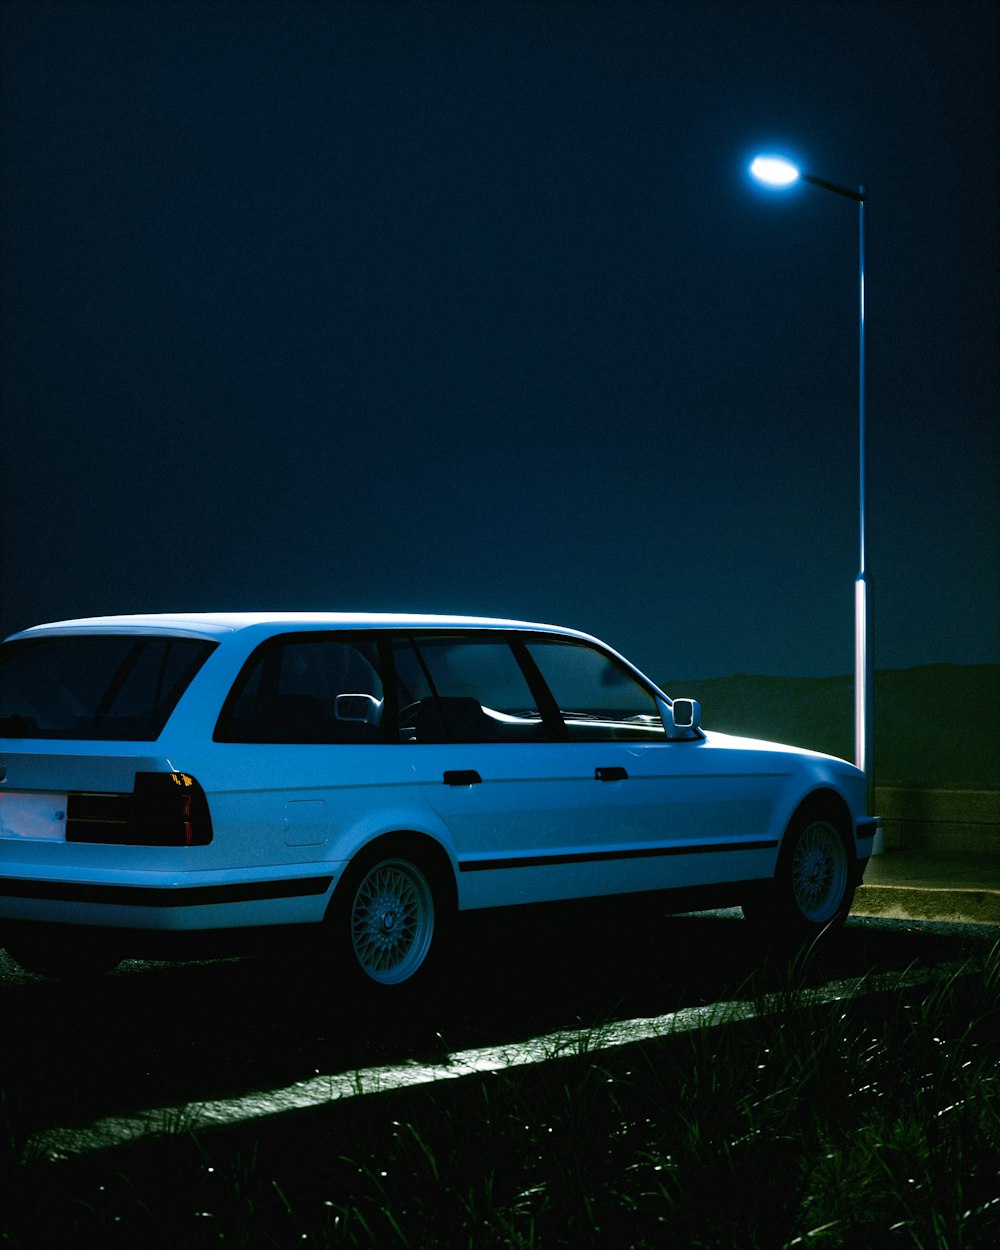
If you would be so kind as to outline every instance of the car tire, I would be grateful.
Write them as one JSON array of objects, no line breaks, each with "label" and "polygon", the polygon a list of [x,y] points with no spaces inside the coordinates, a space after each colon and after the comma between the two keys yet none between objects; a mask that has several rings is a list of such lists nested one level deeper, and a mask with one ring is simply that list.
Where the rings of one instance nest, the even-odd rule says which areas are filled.
[{"label": "car tire", "polygon": [[437,957],[450,908],[439,875],[426,856],[412,846],[408,840],[400,839],[380,844],[350,865],[334,896],[330,917],[337,956],[345,956],[350,974],[357,984],[377,989],[397,988],[424,979],[432,954]]},{"label": "car tire", "polygon": [[790,824],[783,840],[775,876],[752,902],[744,903],[743,910],[747,919],[777,935],[807,939],[826,929],[842,925],[851,910],[856,886],[856,874],[851,860],[848,841],[839,814],[828,806],[813,806],[800,810]]}]

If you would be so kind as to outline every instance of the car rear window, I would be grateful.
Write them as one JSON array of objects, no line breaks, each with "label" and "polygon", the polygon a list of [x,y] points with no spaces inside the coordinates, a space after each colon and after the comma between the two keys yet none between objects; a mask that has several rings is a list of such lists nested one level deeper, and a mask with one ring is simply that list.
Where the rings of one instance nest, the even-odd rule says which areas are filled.
[{"label": "car rear window", "polygon": [[153,741],[159,736],[173,709],[216,643],[205,640],[165,636],[107,635],[48,636],[11,641],[0,645],[0,736],[48,739],[116,741]]}]

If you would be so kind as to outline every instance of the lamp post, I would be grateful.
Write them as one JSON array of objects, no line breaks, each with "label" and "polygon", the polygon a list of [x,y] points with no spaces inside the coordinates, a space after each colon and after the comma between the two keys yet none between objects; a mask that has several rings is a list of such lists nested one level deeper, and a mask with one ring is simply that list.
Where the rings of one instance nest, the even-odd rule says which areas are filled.
[{"label": "lamp post", "polygon": [[859,570],[855,582],[855,763],[866,775],[868,815],[873,813],[873,672],[871,587],[867,564],[867,510],[868,494],[867,471],[865,306],[865,255],[866,235],[865,214],[866,192],[864,185],[852,190],[802,172],[796,165],[781,156],[759,155],[751,163],[750,172],[757,180],[770,187],[784,189],[800,180],[834,193],[857,203],[859,211],[859,411],[858,434],[859,492]]}]

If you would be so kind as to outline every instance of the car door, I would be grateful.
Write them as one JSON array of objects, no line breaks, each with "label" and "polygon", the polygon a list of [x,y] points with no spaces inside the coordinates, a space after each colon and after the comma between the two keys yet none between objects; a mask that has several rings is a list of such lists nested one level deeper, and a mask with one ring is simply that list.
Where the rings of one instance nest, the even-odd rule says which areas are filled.
[{"label": "car door", "polygon": [[297,863],[350,858],[360,841],[392,819],[401,828],[421,828],[426,806],[421,791],[407,769],[392,726],[386,721],[383,676],[385,651],[376,635],[321,631],[285,632],[267,640],[250,655],[222,709],[205,772],[216,822],[217,838],[231,857],[239,853],[246,862]]},{"label": "car door", "polygon": [[571,897],[576,893],[566,849],[590,845],[596,835],[592,811],[596,782],[585,790],[566,772],[570,765],[559,719],[539,688],[537,674],[522,662],[503,633],[417,634],[396,640],[394,651],[401,738],[430,805],[446,824],[452,836],[458,864],[460,906],[470,908]]},{"label": "car door", "polygon": [[565,846],[564,855],[575,858],[578,893],[606,893],[703,885],[772,875],[777,844],[773,831],[773,815],[785,774],[779,767],[747,752],[713,750],[700,734],[671,735],[669,711],[657,696],[620,658],[587,643],[553,638],[526,639],[525,649],[556,703],[566,734],[559,771],[568,803],[591,803],[586,822],[587,845]]}]

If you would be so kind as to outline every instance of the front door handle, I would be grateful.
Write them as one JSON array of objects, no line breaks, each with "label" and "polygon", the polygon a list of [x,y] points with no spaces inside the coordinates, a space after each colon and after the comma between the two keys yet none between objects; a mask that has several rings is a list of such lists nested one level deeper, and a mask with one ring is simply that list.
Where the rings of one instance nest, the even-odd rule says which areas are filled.
[{"label": "front door handle", "polygon": [[619,766],[613,766],[609,767],[599,767],[595,769],[595,779],[599,781],[622,781],[628,779],[628,774],[626,768]]},{"label": "front door handle", "polygon": [[476,770],[446,770],[443,775],[443,780],[444,784],[452,786],[469,786],[482,783],[482,778]]}]

